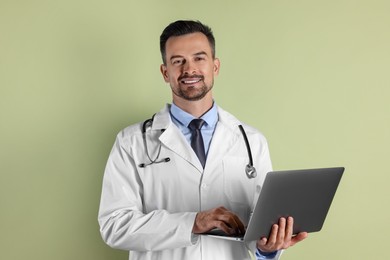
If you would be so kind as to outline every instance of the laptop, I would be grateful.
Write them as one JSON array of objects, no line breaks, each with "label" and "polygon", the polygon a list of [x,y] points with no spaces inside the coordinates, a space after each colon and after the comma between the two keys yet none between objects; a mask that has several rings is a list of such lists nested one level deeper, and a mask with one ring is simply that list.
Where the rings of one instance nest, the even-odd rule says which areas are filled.
[{"label": "laptop", "polygon": [[226,234],[221,230],[214,229],[204,235],[213,237],[246,242],[257,240],[261,237],[268,237],[273,224],[278,223],[279,217],[285,217],[292,216],[294,220],[293,235],[302,232],[317,232],[321,230],[338,186],[344,171],[344,167],[336,167],[334,168],[308,169],[300,170],[278,171],[269,172],[266,176],[255,207],[251,216],[244,235],[236,236],[230,236]]}]

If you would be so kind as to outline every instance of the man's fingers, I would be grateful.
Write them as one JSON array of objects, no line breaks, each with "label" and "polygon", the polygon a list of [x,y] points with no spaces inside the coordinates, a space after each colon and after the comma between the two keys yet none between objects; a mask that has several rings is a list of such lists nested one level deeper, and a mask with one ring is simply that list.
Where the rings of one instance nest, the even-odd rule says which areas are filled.
[{"label": "man's fingers", "polygon": [[267,243],[268,239],[266,237],[262,237],[258,242],[258,245],[263,246],[265,246]]},{"label": "man's fingers", "polygon": [[267,240],[267,244],[268,246],[272,246],[276,243],[278,234],[279,226],[276,224],[275,223],[272,227],[271,232]]},{"label": "man's fingers", "polygon": [[301,232],[299,233],[291,239],[290,246],[292,246],[301,241],[307,238],[308,237],[308,233],[306,232]]},{"label": "man's fingers", "polygon": [[211,230],[214,228],[218,228],[228,234],[239,234],[245,232],[245,228],[243,224],[239,218],[233,213],[223,207],[218,207],[207,211],[199,212],[196,217],[193,229],[193,233],[203,233]]},{"label": "man's fingers", "polygon": [[230,227],[230,229],[234,231],[233,233],[239,234],[242,233],[242,235],[245,231],[245,227],[244,225],[238,217],[234,214],[232,212],[226,211],[225,213],[219,216],[219,220],[221,220],[225,224]]},{"label": "man's fingers", "polygon": [[215,221],[215,227],[216,227],[220,229],[225,233],[229,235],[235,234],[235,229],[227,225],[225,222],[221,221]]},{"label": "man's fingers", "polygon": [[305,239],[309,234],[306,232],[302,232],[293,237],[293,229],[294,221],[293,217],[288,217],[287,219],[282,217],[279,220],[278,224],[274,224],[271,229],[271,231],[268,238],[262,237],[264,238],[259,239],[257,244],[259,249],[265,252],[271,252],[282,249],[286,249]]},{"label": "man's fingers", "polygon": [[286,237],[291,238],[293,234],[293,229],[294,221],[293,216],[292,218],[291,216],[287,218],[286,225]]},{"label": "man's fingers", "polygon": [[280,239],[281,237],[280,243],[281,241],[280,247],[281,245],[284,250],[290,246],[291,240],[293,233],[293,227],[294,221],[292,217],[288,217],[285,221],[284,220],[285,224],[283,228],[283,238],[281,235]]},{"label": "man's fingers", "polygon": [[286,219],[282,217],[282,218],[279,219],[279,225],[277,237],[278,244],[280,244],[280,241],[284,241],[286,233],[285,231],[286,229]]}]

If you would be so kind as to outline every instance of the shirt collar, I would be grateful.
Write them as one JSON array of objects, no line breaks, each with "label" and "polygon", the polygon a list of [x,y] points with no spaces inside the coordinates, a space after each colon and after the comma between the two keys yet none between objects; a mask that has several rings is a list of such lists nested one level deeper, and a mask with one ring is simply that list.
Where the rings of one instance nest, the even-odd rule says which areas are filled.
[{"label": "shirt collar", "polygon": [[[193,119],[195,119],[195,117],[181,109],[173,103],[171,104],[170,110],[171,116],[175,118],[178,122],[184,126],[188,127],[188,126]],[[210,109],[204,114],[199,118],[203,119],[205,121],[205,125],[204,126],[208,128],[215,128],[215,126],[218,120],[218,113],[216,104],[213,101],[213,105],[211,109]]]}]

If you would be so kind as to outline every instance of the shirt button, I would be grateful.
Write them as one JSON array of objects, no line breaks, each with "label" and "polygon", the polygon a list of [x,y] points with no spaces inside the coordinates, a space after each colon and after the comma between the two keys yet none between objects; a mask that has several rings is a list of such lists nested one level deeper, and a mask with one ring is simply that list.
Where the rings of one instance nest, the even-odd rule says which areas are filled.
[{"label": "shirt button", "polygon": [[208,187],[208,185],[204,183],[201,185],[202,190],[203,189],[207,189]]}]

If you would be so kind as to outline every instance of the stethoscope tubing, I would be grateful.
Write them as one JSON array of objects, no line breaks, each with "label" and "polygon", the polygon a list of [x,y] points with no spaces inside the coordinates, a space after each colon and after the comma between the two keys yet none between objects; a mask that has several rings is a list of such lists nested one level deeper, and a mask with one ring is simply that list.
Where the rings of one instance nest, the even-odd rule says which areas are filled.
[{"label": "stethoscope tubing", "polygon": [[[146,154],[150,162],[148,163],[140,163],[138,166],[141,168],[145,168],[145,167],[156,163],[169,162],[170,158],[168,157],[161,160],[158,160],[159,157],[161,152],[161,147],[162,147],[161,143],[160,143],[157,154],[155,158],[156,159],[152,159],[149,154],[146,135],[146,131],[147,127],[153,123],[154,115],[153,116],[153,117],[144,121],[144,122],[142,126],[142,132],[143,142],[145,149]],[[249,142],[245,131],[242,125],[238,125],[244,139],[248,155],[249,161],[245,168],[245,171],[248,178],[255,178],[257,175],[256,169],[253,165],[253,159],[251,150]],[[165,130],[164,128],[162,132]]]}]

